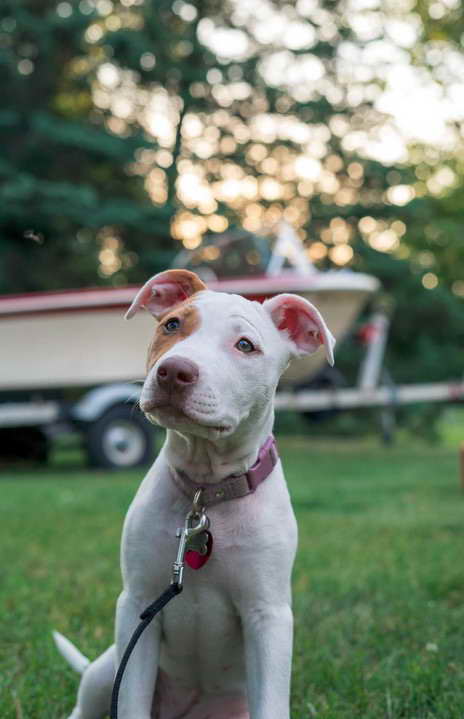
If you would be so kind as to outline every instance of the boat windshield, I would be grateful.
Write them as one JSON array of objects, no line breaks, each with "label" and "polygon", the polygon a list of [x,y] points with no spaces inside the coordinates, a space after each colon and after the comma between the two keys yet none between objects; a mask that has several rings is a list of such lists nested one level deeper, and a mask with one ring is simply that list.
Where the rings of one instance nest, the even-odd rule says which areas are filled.
[{"label": "boat windshield", "polygon": [[264,275],[271,259],[273,239],[253,234],[244,230],[232,230],[226,233],[205,235],[201,247],[191,251],[183,251],[175,258],[174,267],[193,270],[203,278],[207,280],[235,277]]}]

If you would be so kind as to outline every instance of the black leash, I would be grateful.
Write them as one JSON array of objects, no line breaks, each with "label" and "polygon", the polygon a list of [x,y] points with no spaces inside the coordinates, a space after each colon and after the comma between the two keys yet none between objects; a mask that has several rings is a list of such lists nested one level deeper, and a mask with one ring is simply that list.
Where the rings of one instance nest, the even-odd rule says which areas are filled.
[{"label": "black leash", "polygon": [[170,601],[182,591],[182,584],[172,583],[157,599],[144,610],[140,616],[141,621],[132,635],[123,655],[115,677],[112,693],[110,715],[111,719],[118,719],[118,700],[120,687],[126,666],[133,650],[138,640],[143,632],[153,619],[163,608]]},{"label": "black leash", "polygon": [[144,610],[140,616],[141,621],[134,631],[124,652],[114,680],[111,700],[110,719],[118,719],[118,702],[120,687],[126,666],[140,636],[156,615],[176,596],[181,593],[183,586],[184,558],[190,540],[205,531],[209,526],[209,521],[204,508],[199,504],[202,490],[198,490],[195,495],[192,506],[185,519],[184,527],[177,530],[176,536],[180,539],[176,559],[172,566],[171,584],[157,599]]}]

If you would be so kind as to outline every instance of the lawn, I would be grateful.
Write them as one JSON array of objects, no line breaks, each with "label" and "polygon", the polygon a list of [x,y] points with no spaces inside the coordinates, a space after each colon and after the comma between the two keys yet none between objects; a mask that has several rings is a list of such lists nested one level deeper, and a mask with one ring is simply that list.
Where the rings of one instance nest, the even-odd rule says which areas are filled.
[{"label": "lawn", "polygon": [[[292,719],[380,719],[462,718],[464,714],[464,496],[458,485],[456,449],[414,445],[383,449],[368,443],[312,441],[296,437],[281,439],[280,446],[300,528],[300,547],[294,575],[294,604],[296,621],[292,705]],[[119,591],[118,546],[123,516],[140,479],[140,472],[112,474],[84,470],[79,456],[62,455],[47,469],[4,469],[1,474],[0,543],[2,561],[0,647],[0,716],[4,719],[56,719],[64,717],[73,705],[78,679],[54,649],[49,633],[56,627],[93,658],[111,642],[115,601]]]}]

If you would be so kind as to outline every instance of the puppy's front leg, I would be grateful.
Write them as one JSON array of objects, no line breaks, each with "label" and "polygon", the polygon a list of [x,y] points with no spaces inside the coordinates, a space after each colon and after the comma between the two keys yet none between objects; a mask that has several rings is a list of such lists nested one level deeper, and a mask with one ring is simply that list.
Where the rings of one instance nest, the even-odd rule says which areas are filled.
[{"label": "puppy's front leg", "polygon": [[[157,676],[160,650],[160,637],[161,631],[159,619],[155,618],[141,635],[132,653],[126,668],[120,689],[118,709],[119,719],[150,719],[155,685]],[[140,622],[140,614],[151,603],[150,599],[144,600],[135,596],[128,591],[123,591],[118,600],[116,618],[116,645],[118,665],[134,631]]]},{"label": "puppy's front leg", "polygon": [[289,604],[270,605],[266,604],[256,604],[242,614],[244,637],[250,719],[290,719],[289,706],[293,635],[293,616]]}]

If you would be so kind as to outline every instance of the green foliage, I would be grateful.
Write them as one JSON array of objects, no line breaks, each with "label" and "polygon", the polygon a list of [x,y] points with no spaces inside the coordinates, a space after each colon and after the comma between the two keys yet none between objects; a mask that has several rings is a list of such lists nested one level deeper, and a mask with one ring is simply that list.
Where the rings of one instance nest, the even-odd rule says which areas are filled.
[{"label": "green foliage", "polygon": [[[124,279],[131,279],[131,269],[139,253],[148,255],[153,269],[162,269],[173,255],[169,240],[170,208],[156,208],[148,199],[140,179],[128,175],[127,168],[138,152],[150,144],[141,130],[135,126],[124,138],[106,128],[103,117],[95,116],[92,99],[92,80],[98,58],[85,39],[85,34],[95,17],[95,12],[88,13],[85,3],[73,3],[72,13],[60,16],[55,2],[48,0],[3,1],[0,70],[0,83],[6,88],[0,118],[2,153],[0,164],[0,290],[5,292],[72,287],[100,284],[104,280],[98,273],[98,255],[102,247],[98,234],[106,226],[114,228],[122,238],[127,237],[127,246],[134,258]],[[154,260],[151,247],[155,241],[159,253]],[[113,279],[116,283],[123,281],[116,275]]]},{"label": "green foliage", "polygon": [[425,289],[421,283],[422,273],[411,271],[411,265],[406,261],[397,259],[385,253],[376,252],[364,244],[357,247],[358,259],[356,268],[372,273],[380,279],[384,292],[384,301],[390,306],[391,322],[386,362],[396,382],[417,382],[438,381],[461,377],[463,370],[464,327],[463,316],[463,303],[445,287],[438,287],[432,290]]},{"label": "green foliage", "polygon": [[463,167],[460,162],[458,154],[455,162],[456,182],[452,188],[438,197],[427,197],[410,203],[405,213],[408,223],[406,242],[411,252],[411,263],[416,272],[425,273],[431,271],[438,277],[441,286],[449,288],[459,297],[464,298],[464,284],[463,280],[464,256],[463,227],[464,187],[461,180]]}]

